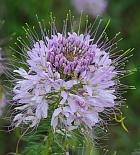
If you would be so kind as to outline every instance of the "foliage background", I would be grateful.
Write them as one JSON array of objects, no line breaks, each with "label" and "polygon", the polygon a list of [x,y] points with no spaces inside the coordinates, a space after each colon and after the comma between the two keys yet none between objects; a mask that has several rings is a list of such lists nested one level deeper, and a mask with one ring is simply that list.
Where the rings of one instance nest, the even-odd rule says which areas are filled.
[{"label": "foliage background", "polygon": [[[136,86],[136,90],[128,90],[128,93],[126,94],[128,109],[125,105],[122,109],[124,113],[125,119],[125,123],[129,131],[127,134],[119,124],[113,125],[109,127],[110,133],[108,136],[108,140],[104,142],[103,146],[107,146],[109,150],[108,154],[113,155],[113,152],[116,151],[118,155],[128,155],[133,153],[135,149],[139,148],[140,138],[140,0],[108,0],[108,7],[106,12],[103,17],[106,20],[111,18],[111,23],[109,29],[109,35],[111,36],[120,31],[123,38],[121,42],[120,47],[123,49],[131,48],[135,48],[134,53],[133,51],[134,56],[129,60],[127,67],[129,69],[137,68],[138,71],[124,79],[125,84],[132,85]],[[72,6],[69,0],[14,0],[0,0],[0,20],[4,20],[5,22],[0,32],[0,39],[4,40],[3,47],[8,57],[11,58],[13,51],[9,51],[9,45],[12,45],[16,40],[16,36],[23,35],[24,32],[22,28],[25,24],[25,23],[29,23],[29,25],[36,25],[36,19],[35,15],[37,14],[40,19],[44,19],[47,23],[49,20],[49,12],[52,11],[54,15],[57,19],[57,25],[59,29],[61,28],[63,19],[66,17],[66,14],[70,8],[74,13],[77,17],[76,10]],[[8,122],[2,119],[1,118],[0,125],[0,130],[2,130],[0,133],[0,155],[5,155],[11,152],[15,152],[16,143],[18,138],[18,132],[7,133],[7,128]],[[4,83],[5,76],[3,74],[0,78],[2,83]]]}]

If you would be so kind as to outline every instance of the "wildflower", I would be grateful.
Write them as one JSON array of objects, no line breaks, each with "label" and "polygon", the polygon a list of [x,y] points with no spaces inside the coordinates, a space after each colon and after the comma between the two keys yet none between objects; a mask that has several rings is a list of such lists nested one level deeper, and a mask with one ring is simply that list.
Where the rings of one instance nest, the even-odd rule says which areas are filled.
[{"label": "wildflower", "polygon": [[83,1],[79,0],[72,0],[72,3],[73,5],[79,13],[82,11],[83,11],[92,16],[95,17],[98,15],[102,15],[106,10],[107,6],[107,1],[105,0],[81,0]]},{"label": "wildflower", "polygon": [[16,84],[13,90],[14,95],[13,100],[17,103],[15,109],[17,113],[13,119],[13,123],[15,127],[26,124],[32,127],[38,125],[41,120],[48,117],[48,113],[51,109],[52,116],[50,124],[54,130],[63,129],[70,131],[82,127],[86,130],[94,127],[104,121],[104,118],[99,115],[104,114],[110,115],[113,110],[120,104],[120,95],[117,91],[119,82],[118,77],[125,73],[125,71],[121,70],[119,62],[125,60],[125,55],[127,52],[117,57],[112,53],[116,44],[115,40],[117,35],[110,41],[106,37],[104,42],[104,33],[107,26],[103,30],[97,40],[97,31],[95,31],[94,36],[86,27],[86,33],[80,33],[80,24],[78,32],[74,30],[73,21],[71,21],[71,32],[66,32],[66,24],[64,25],[64,29],[62,33],[55,32],[56,27],[54,26],[54,22],[52,22],[52,32],[54,33],[49,36],[44,33],[41,40],[33,40],[33,44],[32,47],[28,48],[27,55],[27,69],[20,68],[14,71],[17,75],[18,73],[21,79],[16,79]]}]

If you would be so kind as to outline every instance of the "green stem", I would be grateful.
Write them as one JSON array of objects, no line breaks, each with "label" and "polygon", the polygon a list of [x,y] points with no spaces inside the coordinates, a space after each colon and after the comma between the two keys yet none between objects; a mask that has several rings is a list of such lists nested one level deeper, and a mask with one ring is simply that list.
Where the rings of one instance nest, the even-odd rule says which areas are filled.
[{"label": "green stem", "polygon": [[42,155],[50,155],[51,153],[51,148],[53,141],[53,136],[51,132],[50,132],[48,136],[46,138],[45,143],[45,147],[41,154]]},{"label": "green stem", "polygon": [[97,155],[96,149],[92,140],[89,136],[87,141],[86,148],[86,155]]},{"label": "green stem", "polygon": [[66,135],[65,140],[65,145],[64,143],[65,147],[65,154],[68,155],[69,155],[69,146],[68,142],[69,144],[68,137]]}]

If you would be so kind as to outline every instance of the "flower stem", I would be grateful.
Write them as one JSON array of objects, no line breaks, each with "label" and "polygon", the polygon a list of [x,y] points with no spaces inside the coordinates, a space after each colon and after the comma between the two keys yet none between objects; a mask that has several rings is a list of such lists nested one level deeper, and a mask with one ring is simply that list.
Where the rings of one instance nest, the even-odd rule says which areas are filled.
[{"label": "flower stem", "polygon": [[96,149],[92,140],[89,136],[86,144],[86,155],[97,155]]}]

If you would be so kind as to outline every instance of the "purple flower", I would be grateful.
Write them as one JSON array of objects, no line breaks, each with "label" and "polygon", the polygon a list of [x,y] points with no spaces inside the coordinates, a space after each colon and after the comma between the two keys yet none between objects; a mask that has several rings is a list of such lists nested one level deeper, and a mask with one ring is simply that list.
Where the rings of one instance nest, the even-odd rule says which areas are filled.
[{"label": "purple flower", "polygon": [[107,1],[105,0],[72,0],[72,3],[76,9],[79,13],[82,11],[83,11],[88,14],[94,17],[98,16],[96,15],[101,15],[106,11],[107,5]]},{"label": "purple flower", "polygon": [[67,32],[63,30],[63,33],[55,33],[50,35],[43,36],[44,39],[39,41],[34,41],[34,45],[27,51],[28,58],[27,59],[27,69],[20,68],[14,72],[19,74],[21,78],[16,80],[16,84],[13,90],[14,95],[13,100],[17,103],[15,109],[17,113],[12,121],[16,127],[26,123],[31,127],[38,125],[41,120],[48,117],[48,111],[53,107],[51,123],[52,128],[56,131],[58,129],[73,130],[81,126],[87,129],[91,129],[105,120],[99,115],[103,113],[109,115],[120,103],[120,95],[117,91],[119,82],[118,77],[122,75],[124,72],[118,65],[125,57],[125,55],[116,56],[112,53],[116,44],[114,41],[116,37],[110,41],[107,39],[103,41],[105,28],[97,40],[97,31],[94,35],[91,33],[79,34],[80,31],[76,32],[72,26],[71,28],[71,32]]}]

